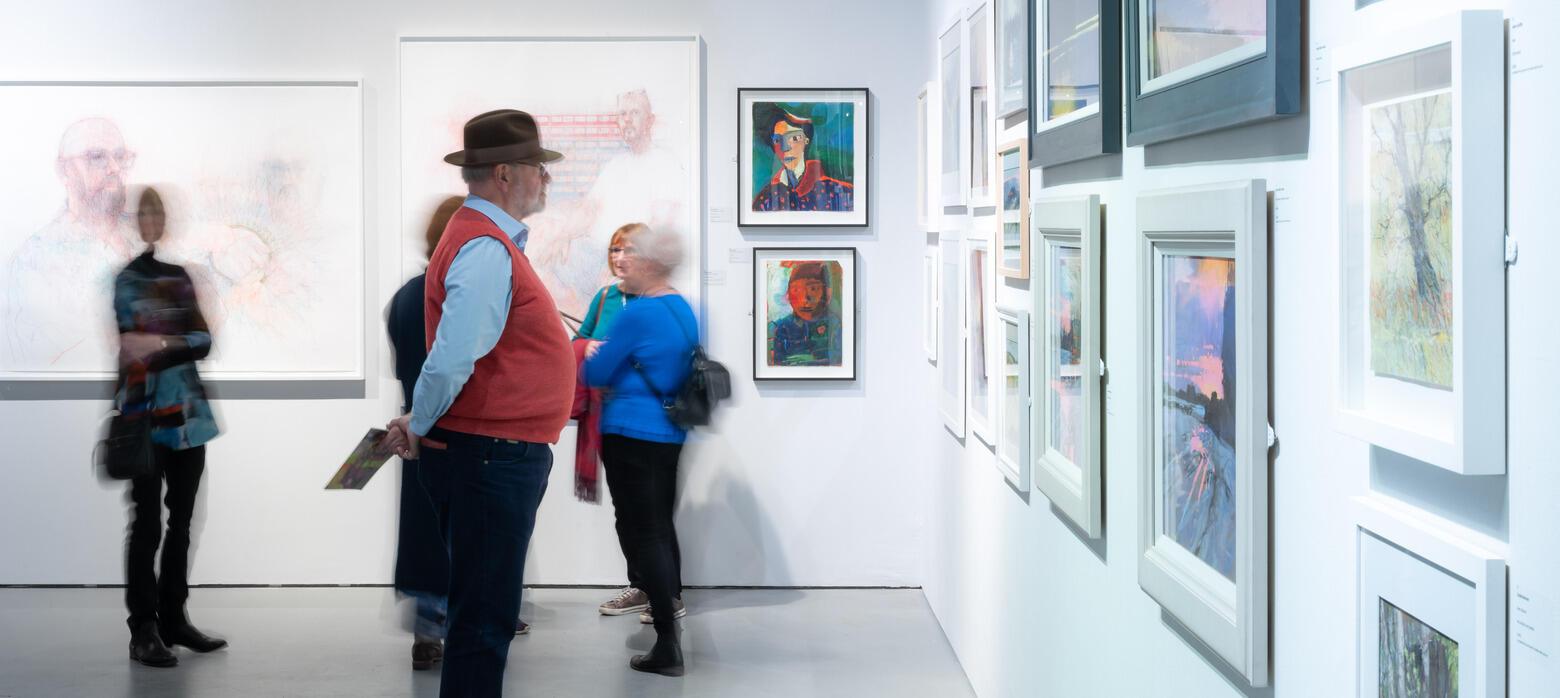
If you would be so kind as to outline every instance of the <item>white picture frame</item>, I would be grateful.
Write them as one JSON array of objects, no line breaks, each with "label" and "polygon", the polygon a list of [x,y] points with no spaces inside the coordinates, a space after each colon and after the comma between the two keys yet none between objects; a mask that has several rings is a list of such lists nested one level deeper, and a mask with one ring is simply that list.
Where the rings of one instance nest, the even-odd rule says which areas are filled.
[{"label": "white picture frame", "polygon": [[965,338],[963,329],[965,325],[963,315],[964,303],[962,290],[964,286],[961,240],[957,235],[945,234],[939,241],[939,255],[941,262],[938,323],[940,336],[938,355],[939,377],[939,412],[945,426],[956,438],[963,440],[966,436]]},{"label": "white picture frame", "polygon": [[[858,250],[853,247],[754,247],[752,251],[753,277],[753,380],[758,381],[853,381],[857,378],[858,318]],[[822,346],[813,342],[819,338],[829,338]],[[798,290],[811,286],[816,295],[807,292]]]},{"label": "white picture frame", "polygon": [[993,14],[994,54],[993,66],[994,98],[993,118],[1007,118],[1026,110],[1029,102],[1029,35],[1028,23],[1034,0],[993,0],[995,10]]},{"label": "white picture frame", "polygon": [[[1035,260],[1032,315],[1035,330],[1031,376],[1034,389],[1033,476],[1037,487],[1086,537],[1097,538],[1103,533],[1102,444],[1101,414],[1104,367],[1101,355],[1101,240],[1102,210],[1099,195],[1043,198],[1034,202],[1031,220]],[[1066,353],[1076,357],[1075,363],[1062,358]],[[1076,380],[1076,395],[1070,395],[1072,381]]]},{"label": "white picture frame", "polygon": [[[1269,683],[1269,499],[1267,263],[1268,217],[1265,180],[1252,180],[1145,192],[1138,197],[1139,343],[1141,347],[1139,551],[1138,577],[1141,588],[1255,688]],[[1204,351],[1209,342],[1218,342],[1217,354],[1171,357],[1178,374],[1165,374],[1165,327],[1172,329],[1180,351]],[[1182,282],[1169,286],[1179,297],[1201,302],[1182,303],[1168,318],[1164,312],[1166,270],[1192,269]],[[1240,377],[1233,402],[1227,399],[1235,380],[1223,370],[1232,357]],[[1184,380],[1173,392],[1167,390],[1162,377]],[[1182,492],[1174,507],[1166,504]],[[1167,455],[1166,443],[1177,450]],[[1204,365],[1216,361],[1217,371]]]},{"label": "white picture frame", "polygon": [[961,9],[945,27],[938,40],[940,102],[939,117],[940,149],[940,182],[941,204],[944,208],[966,206],[968,189],[968,158],[964,147],[968,121],[968,102],[966,98],[964,62],[964,14]]},{"label": "white picture frame", "polygon": [[1009,483],[1019,492],[1026,493],[1031,489],[1030,438],[1031,396],[1029,347],[1031,331],[1028,312],[1026,308],[999,306],[996,310],[994,333],[996,416],[994,427],[996,434],[996,464]]},{"label": "white picture frame", "polygon": [[986,445],[993,447],[997,445],[994,431],[996,396],[994,362],[997,353],[994,349],[992,324],[987,321],[994,316],[995,289],[994,276],[995,264],[991,257],[991,237],[985,223],[990,217],[975,221],[976,230],[964,239],[964,278],[966,337],[965,361],[966,365],[966,391],[969,402],[966,414],[969,432]]},{"label": "white picture frame", "polygon": [[916,209],[917,225],[924,231],[931,231],[933,218],[930,211],[932,204],[931,169],[931,157],[933,152],[931,139],[932,127],[932,116],[930,100],[935,93],[934,82],[926,82],[917,96],[917,188]]},{"label": "white picture frame", "polygon": [[[1394,640],[1425,643],[1419,658],[1426,673],[1419,677],[1448,681],[1445,656],[1455,651],[1458,675],[1456,691],[1434,692],[1472,698],[1497,698],[1506,696],[1507,646],[1507,573],[1505,544],[1437,518],[1398,501],[1378,496],[1354,497],[1356,520],[1356,637],[1357,697],[1380,696],[1383,657],[1390,661],[1398,652],[1381,646],[1381,629],[1390,614],[1397,627],[1409,627]],[[1402,671],[1389,672],[1402,681]]]},{"label": "white picture frame", "polygon": [[[1411,28],[1340,47],[1332,55],[1336,72],[1338,172],[1335,299],[1337,312],[1332,421],[1339,432],[1461,475],[1485,475],[1506,473],[1505,126],[1505,24],[1498,9],[1452,13]],[[1427,127],[1427,137],[1451,123],[1441,141],[1450,140],[1449,163],[1444,148],[1392,149],[1421,164],[1412,170],[1450,187],[1449,195],[1419,197],[1420,215],[1385,213],[1381,203],[1408,207],[1406,195],[1394,196],[1390,171],[1383,177],[1372,172],[1373,125],[1382,122],[1404,128],[1411,120]],[[1391,280],[1374,287],[1373,265],[1395,263],[1387,242],[1373,248],[1376,229],[1400,222],[1410,237],[1423,241],[1412,254],[1415,298],[1429,298],[1431,321],[1443,328],[1449,310],[1450,339],[1442,342],[1443,331],[1426,328],[1427,321],[1404,321],[1403,305],[1373,307],[1374,297],[1392,297]],[[1391,334],[1377,344],[1376,328],[1409,331]]]},{"label": "white picture frame", "polygon": [[968,205],[972,208],[995,206],[998,187],[995,175],[995,130],[992,70],[993,24],[989,3],[979,2],[974,5],[966,19],[968,41],[965,56],[969,121],[967,156],[968,160],[969,190]]},{"label": "white picture frame", "polygon": [[938,357],[940,314],[940,263],[939,246],[929,245],[923,250],[923,348],[929,362],[936,365]]}]

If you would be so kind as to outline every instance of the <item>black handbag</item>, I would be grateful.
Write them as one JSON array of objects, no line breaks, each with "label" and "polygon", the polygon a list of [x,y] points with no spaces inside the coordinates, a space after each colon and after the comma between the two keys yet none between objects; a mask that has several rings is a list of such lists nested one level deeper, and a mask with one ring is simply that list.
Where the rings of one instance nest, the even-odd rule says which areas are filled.
[{"label": "black handbag", "polygon": [[[690,356],[690,374],[676,395],[670,398],[658,390],[638,361],[632,364],[652,393],[660,400],[668,418],[672,423],[685,430],[710,424],[714,410],[720,401],[729,398],[731,394],[730,372],[720,363],[708,358],[697,341],[693,341],[694,346]],[[682,329],[680,322],[674,317],[674,321]],[[687,331],[683,329],[686,338]]]},{"label": "black handbag", "polygon": [[[140,400],[132,400],[133,388],[125,388],[126,402],[111,413],[107,433],[99,442],[95,451],[95,460],[105,476],[112,479],[127,480],[153,473],[155,469],[155,458],[151,436],[152,431],[151,416],[152,391],[148,389],[152,376],[149,372],[145,380],[139,386]],[[128,378],[122,374],[121,386]]]}]

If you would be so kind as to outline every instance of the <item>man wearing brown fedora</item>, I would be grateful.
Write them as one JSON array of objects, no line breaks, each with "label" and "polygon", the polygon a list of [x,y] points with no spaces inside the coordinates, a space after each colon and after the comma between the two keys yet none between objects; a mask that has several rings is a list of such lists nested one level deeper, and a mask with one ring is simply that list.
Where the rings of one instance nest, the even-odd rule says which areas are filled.
[{"label": "man wearing brown fedora", "polygon": [[459,166],[470,195],[451,219],[428,264],[424,302],[428,355],[416,382],[410,414],[389,422],[390,441],[402,458],[422,458],[423,483],[437,511],[450,556],[448,626],[440,696],[500,696],[509,645],[514,637],[526,551],[553,461],[549,444],[556,443],[571,411],[575,378],[574,356],[553,300],[524,254],[530,230],[522,220],[544,209],[549,178],[545,165],[563,156],[543,148],[534,119],[525,112],[505,109],[479,114],[464,125],[464,149],[444,157],[447,163]]}]

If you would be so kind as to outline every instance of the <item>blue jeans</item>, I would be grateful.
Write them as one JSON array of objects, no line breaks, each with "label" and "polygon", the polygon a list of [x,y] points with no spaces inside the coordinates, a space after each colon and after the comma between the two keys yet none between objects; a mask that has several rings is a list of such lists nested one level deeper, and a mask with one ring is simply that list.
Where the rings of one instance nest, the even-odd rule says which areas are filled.
[{"label": "blue jeans", "polygon": [[450,557],[448,625],[440,694],[443,698],[501,696],[504,671],[519,609],[525,556],[552,465],[552,454],[549,445],[465,434],[434,427],[426,438],[445,444],[443,449],[424,441],[421,450],[422,470],[441,469],[446,477],[422,478],[438,515]]}]

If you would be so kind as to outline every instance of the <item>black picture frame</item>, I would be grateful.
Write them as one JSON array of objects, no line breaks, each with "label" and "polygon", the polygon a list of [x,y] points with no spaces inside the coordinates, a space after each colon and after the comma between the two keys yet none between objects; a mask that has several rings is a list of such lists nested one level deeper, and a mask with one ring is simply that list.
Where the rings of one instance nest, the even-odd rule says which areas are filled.
[{"label": "black picture frame", "polygon": [[[859,302],[859,254],[856,247],[843,246],[825,247],[755,247],[752,251],[753,283],[752,316],[754,345],[751,354],[754,382],[795,381],[849,382],[857,379],[857,365],[859,357],[860,332],[857,309]],[[761,356],[766,354],[767,345],[759,341],[760,333],[766,333],[765,316],[760,307],[762,299],[759,291],[762,271],[760,261],[766,253],[779,253],[794,256],[801,256],[810,253],[822,253],[826,255],[838,255],[846,252],[850,255],[849,281],[850,303],[841,302],[842,332],[847,319],[851,329],[849,347],[850,358],[846,375],[834,376],[799,375],[761,375]]]},{"label": "black picture frame", "polygon": [[1098,113],[1059,126],[1043,129],[1045,108],[1040,63],[1043,53],[1040,25],[1045,21],[1045,5],[1051,0],[1030,0],[1028,31],[1029,51],[1028,79],[1029,153],[1031,168],[1057,165],[1121,152],[1121,0],[1097,0],[1100,26],[1099,72],[1101,84]]},{"label": "black picture frame", "polygon": [[[742,228],[804,228],[815,227],[838,228],[865,228],[871,225],[871,197],[875,184],[871,171],[872,153],[871,149],[872,123],[870,113],[872,97],[869,87],[740,87],[737,91],[737,155],[736,159],[737,177],[737,225]],[[751,210],[750,190],[742,186],[744,173],[751,171],[749,129],[745,127],[743,104],[749,94],[762,92],[785,93],[859,93],[861,104],[860,121],[862,125],[863,138],[853,162],[853,172],[862,173],[851,186],[854,190],[852,219],[858,211],[860,220],[841,221],[841,216],[827,216],[818,221],[781,221],[757,222],[753,220],[755,212]],[[785,212],[787,213],[836,213],[837,212],[814,212]]]},{"label": "black picture frame", "polygon": [[1141,88],[1143,6],[1150,0],[1126,0],[1126,93],[1127,110],[1126,141],[1129,146],[1147,145],[1300,113],[1303,106],[1302,23],[1301,0],[1267,0],[1267,44],[1265,53],[1145,94]]}]

